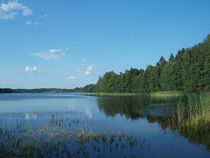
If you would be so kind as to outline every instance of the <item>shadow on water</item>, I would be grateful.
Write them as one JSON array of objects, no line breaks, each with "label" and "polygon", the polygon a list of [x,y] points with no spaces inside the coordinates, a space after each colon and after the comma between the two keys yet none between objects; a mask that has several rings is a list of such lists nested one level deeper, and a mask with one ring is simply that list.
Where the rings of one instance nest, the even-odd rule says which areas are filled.
[{"label": "shadow on water", "polygon": [[172,105],[175,105],[177,102],[177,98],[153,98],[146,96],[125,96],[121,97],[117,96],[119,97],[103,97],[98,99],[98,105],[99,109],[105,113],[108,116],[114,117],[116,114],[125,115],[127,119],[128,118],[133,120],[141,118],[142,116],[146,116],[150,115],[155,116],[167,116],[171,115],[171,111],[170,110]]},{"label": "shadow on water", "polygon": [[157,122],[163,130],[168,129],[172,130],[175,134],[177,132],[181,135],[185,137],[192,143],[203,144],[210,150],[210,126],[209,122],[207,123],[201,122],[194,124],[185,121],[185,124],[181,124],[173,117],[174,107],[176,107],[180,99],[183,102],[187,103],[188,101],[186,96],[179,98],[176,97],[172,98],[152,98],[144,96],[144,97],[129,96],[127,97],[107,97],[98,99],[98,103],[99,109],[105,113],[109,117],[113,117],[119,114],[124,116],[129,119],[134,120],[145,118],[151,123]]}]

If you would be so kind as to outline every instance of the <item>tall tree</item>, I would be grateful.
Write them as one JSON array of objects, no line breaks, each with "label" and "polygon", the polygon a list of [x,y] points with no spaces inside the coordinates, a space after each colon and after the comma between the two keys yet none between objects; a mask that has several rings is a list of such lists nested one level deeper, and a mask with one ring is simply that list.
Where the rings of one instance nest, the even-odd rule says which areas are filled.
[{"label": "tall tree", "polygon": [[208,35],[203,42],[196,45],[191,48],[183,48],[177,52],[176,56],[171,54],[168,62],[162,56],[155,66],[150,65],[144,70],[140,69],[140,70],[132,68],[129,70],[127,70],[123,73],[117,74],[112,71],[107,73],[102,77],[100,77],[95,87],[92,85],[85,87],[91,91],[104,92],[128,92],[143,93],[147,93],[155,91],[162,91],[175,90],[184,91],[188,93],[193,92],[197,92],[206,90],[210,90],[210,35]]}]

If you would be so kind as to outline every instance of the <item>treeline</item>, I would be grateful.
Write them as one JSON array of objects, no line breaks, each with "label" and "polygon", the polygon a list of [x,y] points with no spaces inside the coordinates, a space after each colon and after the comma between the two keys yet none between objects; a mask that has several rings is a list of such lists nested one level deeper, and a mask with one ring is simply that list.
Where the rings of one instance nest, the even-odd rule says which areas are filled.
[{"label": "treeline", "polygon": [[83,87],[80,88],[78,87],[73,90],[76,92],[85,92],[83,93],[87,92],[92,93],[96,92],[95,89],[96,85],[94,84],[90,84],[88,85],[87,85]]},{"label": "treeline", "polygon": [[12,89],[6,88],[4,89],[0,89],[0,93],[64,93],[69,92],[73,92],[75,91],[71,89],[67,89],[51,88],[47,88],[31,89]]},{"label": "treeline", "polygon": [[100,77],[96,85],[88,85],[82,88],[75,90],[85,92],[93,92],[116,93],[148,93],[158,91],[183,91],[188,93],[191,92],[210,91],[210,35],[208,35],[203,42],[196,45],[191,48],[183,49],[179,50],[175,57],[172,53],[168,61],[162,56],[155,66],[149,65],[145,70],[141,69],[136,69],[132,68],[129,70],[127,70],[123,73],[117,74],[113,71],[105,73],[104,77]]},{"label": "treeline", "polygon": [[0,87],[0,93],[13,93],[13,90],[8,88],[1,89]]}]

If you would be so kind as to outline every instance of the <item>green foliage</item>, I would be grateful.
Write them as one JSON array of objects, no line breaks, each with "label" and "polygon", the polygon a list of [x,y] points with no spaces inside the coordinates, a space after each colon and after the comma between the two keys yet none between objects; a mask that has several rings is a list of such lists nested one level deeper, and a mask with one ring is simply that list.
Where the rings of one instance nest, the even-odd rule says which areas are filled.
[{"label": "green foliage", "polygon": [[77,92],[89,92],[90,93],[95,92],[95,85],[93,84],[89,84],[91,85],[86,85],[85,87],[79,88],[75,88],[74,91]]},{"label": "green foliage", "polygon": [[118,92],[120,90],[119,86],[120,76],[115,73],[112,70],[111,72],[107,72],[103,77],[104,78],[100,78],[97,83],[96,87],[96,91],[99,92]]},{"label": "green foliage", "polygon": [[154,97],[161,98],[174,97],[178,97],[183,96],[183,93],[178,91],[162,91],[158,92],[154,92],[150,93],[150,96],[154,98]]},{"label": "green foliage", "polygon": [[[148,93],[162,91],[183,91],[186,93],[198,92],[203,91],[210,90],[210,35],[208,35],[203,42],[190,48],[184,49],[179,50],[175,57],[172,53],[168,61],[166,61],[162,56],[155,66],[149,65],[145,70],[139,69],[133,69],[127,70],[123,73],[117,74],[112,71],[107,73],[102,77],[100,77],[94,89],[95,92],[114,93]],[[92,88],[90,92],[93,92]]]}]

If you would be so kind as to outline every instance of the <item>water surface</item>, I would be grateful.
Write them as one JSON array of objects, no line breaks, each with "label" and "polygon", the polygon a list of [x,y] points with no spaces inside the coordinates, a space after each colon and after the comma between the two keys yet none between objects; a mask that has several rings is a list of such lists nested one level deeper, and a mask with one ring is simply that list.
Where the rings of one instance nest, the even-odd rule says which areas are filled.
[{"label": "water surface", "polygon": [[[44,94],[0,94],[0,155],[14,156],[20,154],[26,157],[31,154],[43,157],[110,157],[155,157],[159,158],[166,157],[196,158],[201,157],[210,157],[210,149],[209,144],[210,140],[207,140],[196,133],[190,133],[187,129],[184,131],[171,125],[169,120],[171,114],[170,109],[176,100],[167,100],[153,99],[145,97],[132,96],[128,97],[102,97],[88,96],[80,94]],[[15,150],[14,145],[18,147]],[[8,152],[3,152],[8,149]]]}]

